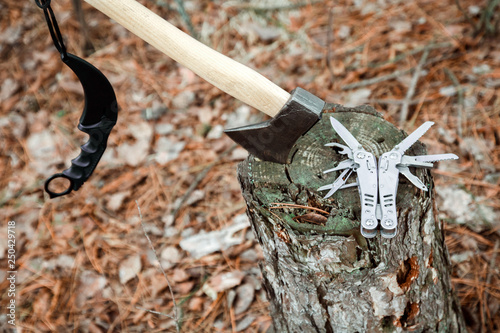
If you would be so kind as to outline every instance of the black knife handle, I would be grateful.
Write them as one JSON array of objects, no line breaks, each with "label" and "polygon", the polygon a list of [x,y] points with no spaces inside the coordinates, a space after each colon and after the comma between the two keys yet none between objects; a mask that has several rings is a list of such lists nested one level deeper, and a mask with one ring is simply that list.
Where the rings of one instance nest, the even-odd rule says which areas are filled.
[{"label": "black knife handle", "polygon": [[[79,123],[78,128],[89,135],[89,140],[81,146],[81,151],[80,155],[71,161],[71,166],[67,169],[60,173],[55,174],[46,180],[45,185],[45,191],[49,194],[50,198],[66,195],[72,191],[77,191],[90,176],[96,167],[106,148],[108,137],[112,129],[117,122],[104,117],[99,123],[93,125],[87,126],[80,124]],[[69,186],[64,190],[60,192],[55,192],[50,189],[50,183],[57,178],[64,178],[70,181]]]}]

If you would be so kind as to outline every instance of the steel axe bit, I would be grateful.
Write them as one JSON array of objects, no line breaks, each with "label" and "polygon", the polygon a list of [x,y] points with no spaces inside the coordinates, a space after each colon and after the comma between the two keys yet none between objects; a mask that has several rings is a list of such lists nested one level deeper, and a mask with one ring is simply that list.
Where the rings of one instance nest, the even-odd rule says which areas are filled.
[{"label": "steel axe bit", "polygon": [[239,144],[243,147],[250,153],[262,160],[284,164],[289,162],[290,152],[298,138],[308,131],[320,118],[325,104],[321,99],[301,88],[297,88],[292,91],[291,97],[275,117],[267,121],[251,125],[230,129],[224,131],[231,139]]},{"label": "steel axe bit", "polygon": [[289,154],[297,139],[311,128],[320,118],[325,102],[305,90],[298,88],[290,94],[254,70],[235,61],[201,43],[178,29],[153,12],[134,0],[85,0],[85,1],[176,61],[185,66],[215,86],[241,101],[275,118],[262,123],[228,130],[226,132],[233,140],[240,144],[251,153],[263,160],[281,163],[287,163]]}]

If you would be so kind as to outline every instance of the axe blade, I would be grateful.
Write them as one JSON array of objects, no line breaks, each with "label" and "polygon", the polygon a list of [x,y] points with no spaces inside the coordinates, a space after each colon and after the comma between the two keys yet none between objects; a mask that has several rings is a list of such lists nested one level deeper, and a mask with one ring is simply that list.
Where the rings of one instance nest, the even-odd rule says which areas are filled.
[{"label": "axe blade", "polygon": [[251,154],[262,160],[272,162],[284,164],[290,163],[289,158],[290,153],[297,140],[304,134],[321,118],[321,114],[325,105],[323,100],[301,88],[297,88],[293,90],[289,99],[275,117],[269,120],[256,124],[225,130],[225,133],[234,141],[239,144]]}]

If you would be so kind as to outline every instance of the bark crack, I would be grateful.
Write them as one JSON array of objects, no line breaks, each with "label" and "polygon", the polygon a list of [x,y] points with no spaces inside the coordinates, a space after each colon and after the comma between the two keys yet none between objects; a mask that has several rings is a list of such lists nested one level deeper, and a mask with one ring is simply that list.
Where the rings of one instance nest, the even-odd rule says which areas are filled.
[{"label": "bark crack", "polygon": [[405,292],[409,290],[412,283],[419,277],[420,269],[417,256],[412,256],[414,257],[409,258],[402,262],[397,274],[397,281],[401,289]]},{"label": "bark crack", "polygon": [[326,294],[326,288],[325,288],[321,285],[320,284],[317,288],[318,294],[318,299],[320,304],[324,310],[326,315],[325,318],[325,332],[328,333],[334,333],[332,327],[329,317],[329,306],[327,301],[325,298]]}]

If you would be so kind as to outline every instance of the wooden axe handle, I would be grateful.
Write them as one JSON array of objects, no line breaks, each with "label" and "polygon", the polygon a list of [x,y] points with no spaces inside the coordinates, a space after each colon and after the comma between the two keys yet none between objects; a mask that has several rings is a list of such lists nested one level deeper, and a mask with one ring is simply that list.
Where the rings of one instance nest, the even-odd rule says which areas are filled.
[{"label": "wooden axe handle", "polygon": [[201,43],[178,29],[153,12],[134,0],[84,0],[89,4],[108,16],[136,35],[173,59],[191,70],[215,86],[234,97],[247,104],[271,116],[275,116],[289,99],[290,94],[260,74]]}]

